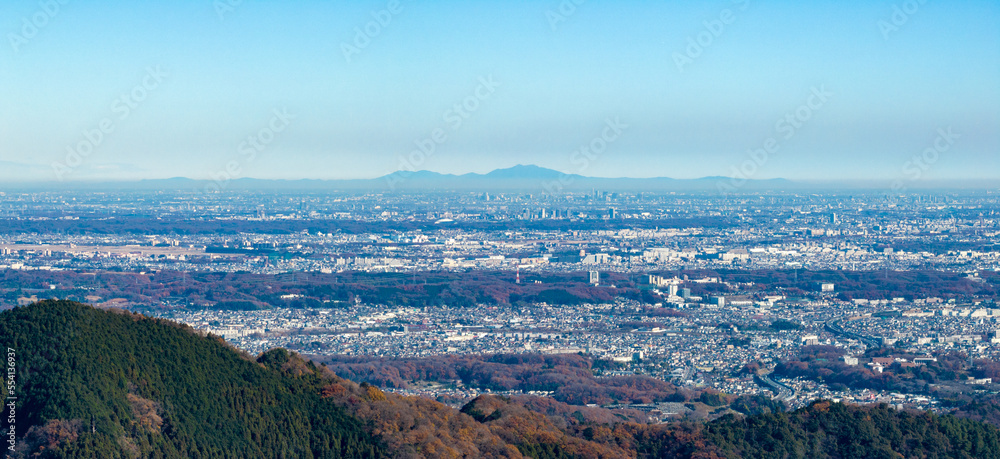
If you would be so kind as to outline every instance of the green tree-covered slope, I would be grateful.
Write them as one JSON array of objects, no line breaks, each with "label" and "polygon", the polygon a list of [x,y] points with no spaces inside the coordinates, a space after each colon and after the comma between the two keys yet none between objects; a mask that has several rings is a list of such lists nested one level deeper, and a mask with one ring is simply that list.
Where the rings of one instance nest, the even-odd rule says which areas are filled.
[{"label": "green tree-covered slope", "polygon": [[[44,457],[161,457],[230,458],[276,457],[293,458],[328,457],[366,458],[385,455],[381,445],[366,432],[364,423],[322,399],[310,379],[290,378],[249,358],[214,337],[201,337],[188,327],[123,312],[106,312],[73,302],[49,301],[0,313],[0,347],[13,350],[15,368],[17,454],[22,457],[37,451]],[[0,426],[7,433],[9,412],[5,409]]]}]

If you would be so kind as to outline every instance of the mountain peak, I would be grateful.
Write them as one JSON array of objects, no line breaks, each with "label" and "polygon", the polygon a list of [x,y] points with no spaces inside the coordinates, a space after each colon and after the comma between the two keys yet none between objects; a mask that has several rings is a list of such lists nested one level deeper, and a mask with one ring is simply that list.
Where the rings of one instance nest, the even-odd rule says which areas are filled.
[{"label": "mountain peak", "polygon": [[565,174],[552,169],[545,168],[535,165],[527,165],[519,164],[512,167],[501,169],[497,169],[483,175],[484,177],[497,178],[540,179],[556,178]]}]

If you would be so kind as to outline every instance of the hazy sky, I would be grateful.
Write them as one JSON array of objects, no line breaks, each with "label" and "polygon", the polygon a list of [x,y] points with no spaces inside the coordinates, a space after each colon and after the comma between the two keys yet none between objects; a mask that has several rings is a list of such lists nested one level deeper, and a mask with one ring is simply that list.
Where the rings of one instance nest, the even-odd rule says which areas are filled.
[{"label": "hazy sky", "polygon": [[529,163],[582,175],[685,178],[744,174],[751,178],[917,180],[967,178],[1000,179],[1000,7],[996,1],[746,1],[673,2],[576,0],[387,2],[208,0],[133,1],[3,0],[0,9],[0,177],[1,181],[165,178],[177,176],[205,179],[224,173],[258,178],[370,178],[406,167],[452,173],[478,172]]}]

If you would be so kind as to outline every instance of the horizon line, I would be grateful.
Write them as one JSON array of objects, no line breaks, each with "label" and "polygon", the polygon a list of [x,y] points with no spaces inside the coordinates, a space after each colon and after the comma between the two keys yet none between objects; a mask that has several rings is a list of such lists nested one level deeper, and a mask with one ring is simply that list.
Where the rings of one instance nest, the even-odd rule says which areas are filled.
[{"label": "horizon line", "polygon": [[[319,178],[309,177],[287,178],[237,177],[213,178],[196,178],[184,176],[153,178],[98,178],[31,180],[4,180],[5,184],[38,185],[124,183],[138,183],[152,181],[186,180],[194,182],[233,181],[262,181],[285,182],[305,181],[324,182],[349,181],[372,181],[399,175],[405,180],[409,175],[421,173],[433,174],[451,178],[462,178],[468,176],[472,178],[497,178],[485,176],[496,172],[520,169],[530,169],[575,178],[605,180],[664,180],[687,181],[724,180],[759,183],[764,182],[784,181],[800,184],[849,184],[858,185],[879,183],[902,184],[904,189],[908,185],[924,188],[929,185],[959,182],[978,182],[979,187],[993,181],[1000,187],[1000,177],[990,178],[973,178],[969,177],[957,178],[929,179],[905,177],[861,178],[831,178],[823,179],[778,177],[768,178],[736,177],[721,175],[712,175],[688,178],[681,178],[665,176],[641,177],[623,176],[611,177],[582,175],[578,173],[571,173],[532,164],[518,164],[513,166],[493,169],[486,172],[466,172],[458,173],[440,172],[424,169],[414,171],[398,170],[380,176],[360,178]],[[501,179],[526,179],[538,177],[501,177]]]}]

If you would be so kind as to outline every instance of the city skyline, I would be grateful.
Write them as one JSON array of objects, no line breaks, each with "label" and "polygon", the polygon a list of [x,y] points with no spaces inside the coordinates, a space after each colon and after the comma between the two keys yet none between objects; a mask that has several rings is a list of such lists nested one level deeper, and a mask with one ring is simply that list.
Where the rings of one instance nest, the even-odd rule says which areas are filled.
[{"label": "city skyline", "polygon": [[998,5],[971,0],[948,4],[893,2],[799,5],[742,1],[652,6],[633,1],[621,4],[563,1],[467,5],[452,1],[425,5],[391,1],[344,5],[305,2],[294,7],[237,1],[176,2],[169,5],[85,4],[54,1],[5,3],[0,23],[6,43],[0,47],[0,75],[5,103],[0,112],[0,181],[13,182],[141,180],[178,177],[209,181],[236,162],[237,178],[286,179],[360,179],[380,177],[401,170],[429,170],[445,174],[483,173],[524,163],[590,177],[668,177],[686,179],[717,176],[793,180],[861,180],[913,186],[926,181],[997,180],[1000,169],[1000,33]]}]

